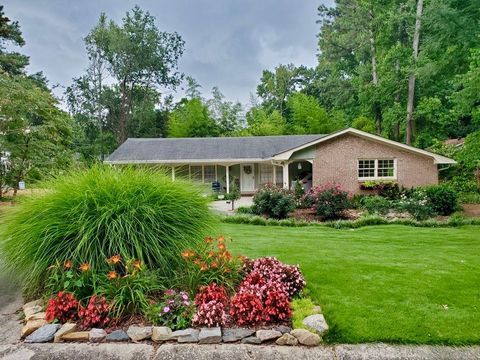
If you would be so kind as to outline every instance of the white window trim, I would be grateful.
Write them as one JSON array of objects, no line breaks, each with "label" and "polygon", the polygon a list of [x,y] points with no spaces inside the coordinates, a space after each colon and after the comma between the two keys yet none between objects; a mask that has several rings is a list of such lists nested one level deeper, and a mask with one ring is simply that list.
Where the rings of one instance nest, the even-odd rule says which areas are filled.
[{"label": "white window trim", "polygon": [[[357,177],[359,181],[383,180],[396,180],[397,178],[397,159],[395,158],[379,158],[375,159],[369,158],[362,158],[357,160],[357,168],[356,166]],[[363,160],[373,160],[375,161],[374,170],[375,176],[371,177],[361,177],[358,175],[359,169],[359,163]],[[393,160],[394,171],[393,176],[378,176],[378,161],[380,160]]]}]

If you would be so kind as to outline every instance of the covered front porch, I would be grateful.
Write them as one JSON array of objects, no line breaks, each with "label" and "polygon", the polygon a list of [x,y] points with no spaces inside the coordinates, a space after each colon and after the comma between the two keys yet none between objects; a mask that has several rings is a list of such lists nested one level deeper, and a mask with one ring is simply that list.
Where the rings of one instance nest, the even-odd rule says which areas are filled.
[{"label": "covered front porch", "polygon": [[258,162],[226,163],[179,164],[169,165],[171,173],[172,180],[181,177],[204,184],[209,185],[213,187],[213,183],[218,184],[218,189],[220,193],[229,193],[235,183],[241,193],[245,195],[252,194],[258,189],[267,184],[275,184],[286,189],[293,189],[295,181],[300,181],[307,191],[312,185],[312,160],[291,160],[293,161],[275,162],[270,161]]}]

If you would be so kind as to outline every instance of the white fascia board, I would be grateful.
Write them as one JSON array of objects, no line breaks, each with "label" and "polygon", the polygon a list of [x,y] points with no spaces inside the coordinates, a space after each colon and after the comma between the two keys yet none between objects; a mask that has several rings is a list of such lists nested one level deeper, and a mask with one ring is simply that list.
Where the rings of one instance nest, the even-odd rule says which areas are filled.
[{"label": "white fascia board", "polygon": [[289,159],[292,155],[295,152],[303,149],[329,140],[344,134],[352,134],[374,141],[392,146],[400,149],[419,154],[433,158],[435,164],[456,164],[455,160],[421,149],[388,139],[352,128],[347,128],[324,137],[302,145],[284,152],[275,155],[272,159],[280,161]]},{"label": "white fascia board", "polygon": [[104,163],[113,165],[118,164],[160,164],[158,165],[167,164],[174,164],[178,165],[185,164],[185,165],[192,164],[222,164],[229,165],[243,163],[257,163],[262,162],[267,163],[271,160],[269,159],[186,159],[164,160],[114,160],[116,161],[105,160]]}]

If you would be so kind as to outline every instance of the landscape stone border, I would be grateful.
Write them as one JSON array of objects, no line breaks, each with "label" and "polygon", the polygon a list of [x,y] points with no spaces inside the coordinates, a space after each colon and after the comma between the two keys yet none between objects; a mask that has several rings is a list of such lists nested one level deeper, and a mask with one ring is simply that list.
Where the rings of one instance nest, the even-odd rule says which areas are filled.
[{"label": "landscape stone border", "polygon": [[[26,343],[73,342],[111,343],[152,341],[158,343],[176,342],[182,344],[186,343],[205,344],[236,343],[253,345],[268,344],[275,344],[281,346],[291,346],[302,345],[311,347],[320,345],[323,335],[329,330],[323,314],[317,313],[306,317],[303,321],[303,325],[310,329],[293,329],[285,325],[281,325],[268,329],[261,329],[255,330],[237,327],[225,328],[218,327],[191,328],[173,331],[169,328],[164,326],[154,326],[130,325],[126,331],[119,329],[108,333],[102,329],[94,328],[87,331],[80,331],[75,323],[55,324],[49,324],[45,319],[44,305],[41,300],[36,300],[23,305],[25,324],[22,329],[21,336]],[[318,306],[315,311],[321,311]]]}]

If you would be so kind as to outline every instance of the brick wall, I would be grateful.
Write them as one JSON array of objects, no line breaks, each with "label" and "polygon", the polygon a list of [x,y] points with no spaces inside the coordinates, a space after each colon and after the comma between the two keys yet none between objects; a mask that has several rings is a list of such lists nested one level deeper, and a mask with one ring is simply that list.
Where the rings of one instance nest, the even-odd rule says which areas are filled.
[{"label": "brick wall", "polygon": [[388,158],[397,159],[397,180],[399,184],[404,187],[414,187],[418,186],[438,183],[438,169],[432,158],[402,150],[392,147],[388,145],[365,139],[355,135],[347,134],[322,143],[317,144],[313,170],[313,181],[314,185],[320,185],[328,182],[339,183],[348,191],[356,193],[360,193],[357,171],[357,165],[358,159],[362,159]]}]

